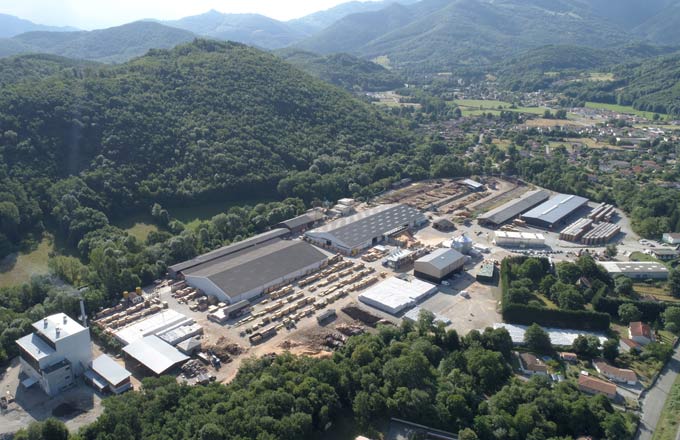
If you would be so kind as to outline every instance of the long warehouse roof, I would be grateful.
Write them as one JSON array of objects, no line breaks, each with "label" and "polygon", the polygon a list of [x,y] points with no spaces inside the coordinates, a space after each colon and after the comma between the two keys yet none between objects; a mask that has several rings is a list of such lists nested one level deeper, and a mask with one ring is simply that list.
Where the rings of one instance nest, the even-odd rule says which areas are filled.
[{"label": "long warehouse roof", "polygon": [[520,197],[512,200],[479,216],[478,219],[488,221],[497,224],[502,224],[527,211],[538,204],[548,200],[549,196],[549,192],[544,190],[537,190],[527,192]]},{"label": "long warehouse roof", "polygon": [[549,200],[534,208],[521,216],[524,218],[534,219],[542,221],[548,224],[552,224],[556,223],[576,210],[588,202],[586,198],[574,195],[558,194]]},{"label": "long warehouse roof", "polygon": [[371,208],[354,215],[336,220],[326,225],[307,232],[307,236],[312,238],[331,239],[349,248],[357,246],[389,232],[394,229],[414,221],[425,220],[424,215],[415,208],[402,204],[388,204]]},{"label": "long warehouse roof", "polygon": [[123,351],[136,360],[158,375],[163,373],[175,365],[190,358],[183,354],[173,347],[156,336],[149,336],[138,340],[124,347]]},{"label": "long warehouse roof", "polygon": [[202,264],[224,256],[232,254],[246,248],[253,247],[273,239],[279,238],[289,233],[288,229],[278,228],[229,245],[201,255],[194,258],[174,265],[169,267],[170,271],[177,273],[181,272]]},{"label": "long warehouse roof", "polygon": [[229,296],[234,297],[252,290],[278,279],[283,278],[295,272],[321,262],[328,258],[324,253],[309,243],[298,240],[273,240],[262,245],[242,250],[208,262],[184,271],[185,277],[201,277],[209,279]]}]

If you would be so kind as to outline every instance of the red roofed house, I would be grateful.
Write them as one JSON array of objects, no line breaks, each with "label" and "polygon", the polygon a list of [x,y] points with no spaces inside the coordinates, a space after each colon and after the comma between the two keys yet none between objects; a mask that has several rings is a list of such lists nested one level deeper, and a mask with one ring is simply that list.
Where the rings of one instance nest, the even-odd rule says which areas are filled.
[{"label": "red roofed house", "polygon": [[560,352],[559,355],[561,359],[567,362],[574,363],[578,362],[578,357],[575,353],[567,352]]},{"label": "red roofed house", "polygon": [[530,353],[520,353],[519,357],[520,359],[520,368],[524,373],[532,375],[536,374],[547,375],[548,370],[544,362],[539,359],[534,355]]},{"label": "red roofed house", "polygon": [[629,338],[641,345],[646,345],[654,341],[654,336],[650,326],[648,324],[638,321],[629,323]]},{"label": "red roofed house", "polygon": [[635,385],[638,381],[636,373],[631,370],[618,368],[608,363],[602,359],[594,359],[592,363],[595,369],[601,374],[614,382],[625,383],[629,385]]},{"label": "red roofed house", "polygon": [[642,348],[642,345],[631,339],[625,338],[621,338],[619,342],[619,345],[620,349],[624,352],[630,352],[631,350],[639,352]]},{"label": "red roofed house", "polygon": [[614,399],[617,395],[617,386],[610,382],[587,375],[581,374],[578,381],[578,388],[582,391],[591,394],[600,394],[604,395],[610,399]]}]

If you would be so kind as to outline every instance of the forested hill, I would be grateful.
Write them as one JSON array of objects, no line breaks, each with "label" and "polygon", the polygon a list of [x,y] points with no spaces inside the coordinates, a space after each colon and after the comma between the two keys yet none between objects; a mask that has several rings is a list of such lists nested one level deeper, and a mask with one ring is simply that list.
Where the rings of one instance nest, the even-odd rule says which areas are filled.
[{"label": "forested hill", "polygon": [[568,84],[563,90],[567,95],[582,101],[593,101],[631,105],[637,109],[651,112],[671,114],[680,117],[680,52],[673,55],[657,57],[640,62],[621,64],[610,69],[614,80],[606,82],[589,82]]},{"label": "forested hill", "polygon": [[0,88],[19,82],[33,80],[40,80],[58,74],[73,75],[75,71],[86,69],[96,69],[100,64],[93,62],[73,59],[47,54],[31,54],[27,55],[21,55],[0,59]]},{"label": "forested hill", "polygon": [[[24,81],[0,89],[0,126],[4,132],[0,140],[0,189],[16,194],[10,201],[18,206],[20,226],[4,232],[15,236],[41,219],[33,204],[22,200],[40,201],[47,216],[52,210],[47,193],[55,182],[77,174],[85,184],[75,183],[74,196],[83,198],[83,205],[109,214],[141,207],[145,213],[154,201],[170,205],[203,199],[219,200],[240,199],[274,193],[281,178],[288,178],[281,192],[306,198],[346,194],[353,181],[363,186],[392,173],[375,166],[377,160],[389,160],[390,155],[410,147],[412,140],[395,119],[344,92],[302,72],[274,56],[240,44],[201,40],[169,50],[153,50],[147,55],[120,66],[104,66],[91,71],[76,69],[37,81]],[[303,172],[307,181],[296,183],[295,171]],[[364,166],[370,174],[360,171]]]},{"label": "forested hill", "polygon": [[0,57],[20,54],[35,53],[44,53],[79,59],[110,63],[123,62],[135,57],[145,54],[148,50],[153,48],[164,49],[171,48],[179,44],[191,41],[195,38],[194,33],[152,22],[134,22],[124,25],[105,29],[90,31],[60,32],[50,32],[44,31],[24,33],[8,39],[0,39]]},{"label": "forested hill", "polygon": [[348,90],[379,91],[394,89],[403,86],[404,80],[400,78],[398,74],[370,61],[347,54],[333,54],[324,56],[305,51],[290,49],[285,49],[276,52],[280,57],[304,71],[325,81]]}]

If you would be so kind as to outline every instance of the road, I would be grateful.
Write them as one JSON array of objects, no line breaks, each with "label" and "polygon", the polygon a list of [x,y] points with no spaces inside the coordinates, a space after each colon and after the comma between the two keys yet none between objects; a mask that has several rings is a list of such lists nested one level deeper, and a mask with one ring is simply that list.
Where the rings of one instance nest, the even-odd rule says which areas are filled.
[{"label": "road", "polygon": [[667,397],[670,390],[673,385],[680,370],[680,350],[676,348],[671,360],[664,368],[654,387],[649,390],[642,402],[641,418],[639,428],[636,436],[636,440],[651,440],[665,403]]}]

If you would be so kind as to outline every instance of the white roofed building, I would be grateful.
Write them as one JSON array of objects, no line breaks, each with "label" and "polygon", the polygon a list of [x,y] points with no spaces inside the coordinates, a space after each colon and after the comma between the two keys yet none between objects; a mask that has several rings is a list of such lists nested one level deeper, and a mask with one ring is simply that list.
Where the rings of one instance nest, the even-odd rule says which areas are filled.
[{"label": "white roofed building", "polygon": [[417,303],[433,293],[437,292],[437,286],[428,282],[422,281],[417,279],[405,280],[395,277],[391,277],[382,282],[371,287],[358,297],[362,302],[378,309],[389,313],[395,315]]},{"label": "white roofed building", "polygon": [[613,277],[621,275],[634,279],[667,279],[669,275],[669,271],[667,267],[661,263],[651,262],[616,262],[607,261],[598,263]]},{"label": "white roofed building", "polygon": [[33,323],[34,332],[17,340],[20,351],[20,361],[23,386],[29,387],[37,383],[49,396],[55,396],[60,392],[73,386],[76,377],[82,375],[89,365],[92,358],[92,351],[90,335],[88,329],[63,313],[58,313]]},{"label": "white roofed building", "polygon": [[127,357],[135,360],[152,372],[156,375],[160,375],[175,366],[189,359],[189,357],[185,355],[171,345],[154,335],[145,337],[137,340],[123,348],[123,351]]}]

